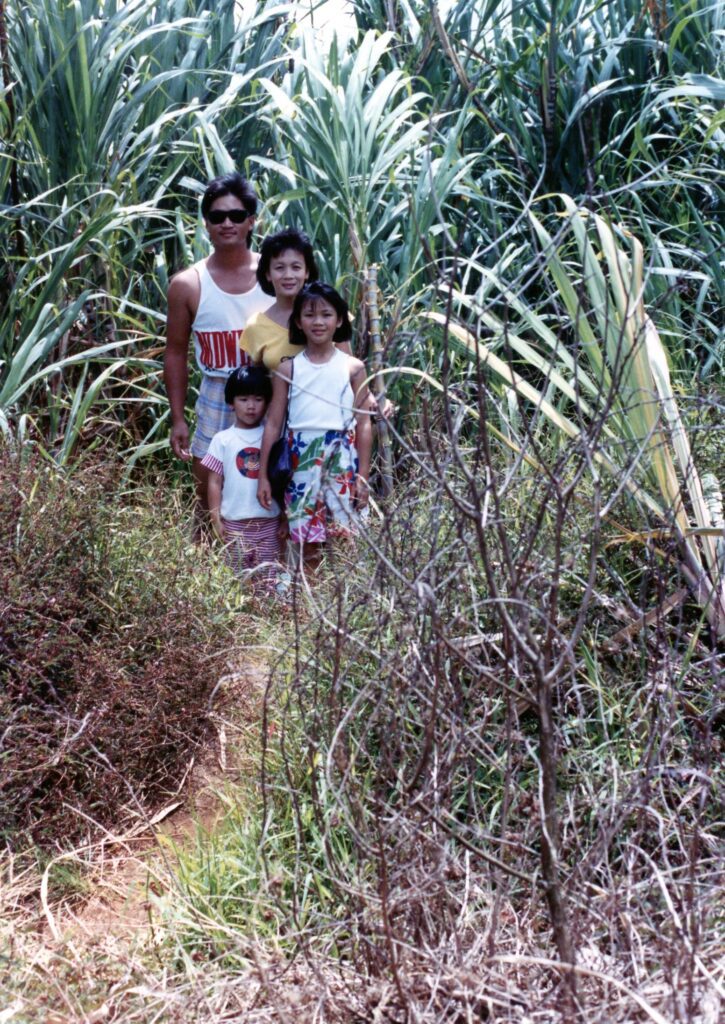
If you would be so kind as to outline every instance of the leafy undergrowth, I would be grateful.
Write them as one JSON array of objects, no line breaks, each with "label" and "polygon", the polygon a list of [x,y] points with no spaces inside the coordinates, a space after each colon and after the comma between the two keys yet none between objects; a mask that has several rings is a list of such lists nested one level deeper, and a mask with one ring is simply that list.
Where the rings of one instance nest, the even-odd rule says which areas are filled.
[{"label": "leafy undergrowth", "polygon": [[117,487],[118,465],[111,459],[86,458],[70,475],[37,458],[19,460],[6,449],[0,462],[0,718],[4,721],[0,786],[0,819],[4,842],[16,851],[31,847],[52,852],[93,838],[102,828],[121,829],[130,815],[143,814],[177,786],[204,729],[208,696],[224,666],[237,613],[226,572],[200,556],[184,536],[182,515],[161,486],[123,493]]},{"label": "leafy undergrowth", "polygon": [[[615,519],[592,515],[611,495],[583,478],[570,506],[562,495],[576,468],[576,452],[553,479],[524,472],[507,481],[497,464],[489,475],[503,481],[494,511],[483,473],[460,473],[443,437],[433,440],[437,478],[401,477],[389,519],[351,559],[349,549],[334,548],[326,577],[301,599],[288,651],[270,666],[260,792],[232,805],[220,826],[180,853],[176,889],[159,902],[165,937],[182,965],[207,965],[219,1017],[230,1011],[245,976],[256,993],[257,1018],[246,1002],[244,1020],[285,1020],[285,978],[312,978],[298,995],[302,1016],[322,1020],[555,1022],[716,1024],[721,990],[719,892],[723,729],[721,648],[679,573],[678,548],[647,532],[642,510],[621,501]],[[469,459],[474,438],[457,441],[456,458]],[[562,935],[570,943],[574,965],[563,968]]]},{"label": "leafy undergrowth", "polygon": [[[146,898],[152,925],[134,944],[46,945],[43,960],[30,922],[5,932],[3,954],[19,968],[4,987],[13,1022],[82,1020],[216,1022],[464,1022],[717,1024],[722,983],[718,918],[720,809],[716,797],[722,781],[722,653],[677,572],[677,551],[642,539],[637,510],[626,505],[616,523],[592,517],[593,490],[586,480],[560,519],[547,480],[525,473],[512,483],[485,528],[485,474],[460,475],[440,437],[435,442],[438,479],[401,478],[390,519],[357,548],[335,547],[314,587],[297,589],[291,615],[277,619],[263,607],[244,629],[268,641],[269,673],[261,722],[248,723],[248,770],[225,789],[223,817],[182,845],[163,844],[163,867],[154,864]],[[189,567],[206,619],[226,622],[225,593],[194,575]],[[575,964],[563,969],[549,898],[556,887]],[[151,524],[137,513],[121,523],[129,548],[139,548]],[[239,723],[234,707],[216,727],[230,736]],[[555,871],[544,855],[553,835],[556,841]],[[575,1005],[565,979],[576,975]],[[545,801],[553,771],[554,807]],[[48,971],[58,984],[48,995]]]}]

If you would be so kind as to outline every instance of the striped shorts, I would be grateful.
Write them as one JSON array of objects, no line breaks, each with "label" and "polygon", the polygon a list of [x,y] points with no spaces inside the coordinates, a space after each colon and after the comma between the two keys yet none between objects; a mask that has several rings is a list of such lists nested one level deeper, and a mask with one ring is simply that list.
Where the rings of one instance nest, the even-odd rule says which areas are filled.
[{"label": "striped shorts", "polygon": [[233,409],[224,402],[224,395],[226,377],[214,377],[203,375],[195,408],[197,423],[191,446],[191,452],[194,457],[202,459],[206,454],[213,435],[235,423]]},{"label": "striped shorts", "polygon": [[281,544],[278,535],[280,524],[280,517],[260,517],[237,521],[222,519],[225,538],[225,558],[227,563],[237,576],[241,576],[248,571],[253,571],[252,580],[255,586],[266,589],[274,589],[280,569]]}]

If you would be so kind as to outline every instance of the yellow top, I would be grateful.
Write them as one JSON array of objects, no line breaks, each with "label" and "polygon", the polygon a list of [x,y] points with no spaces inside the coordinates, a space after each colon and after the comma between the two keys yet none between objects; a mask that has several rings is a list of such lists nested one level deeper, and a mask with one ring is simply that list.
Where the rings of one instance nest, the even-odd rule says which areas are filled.
[{"label": "yellow top", "polygon": [[241,348],[248,353],[254,363],[263,363],[269,372],[276,370],[283,358],[297,356],[304,346],[289,344],[289,330],[274,321],[262,311],[253,315],[248,321],[243,331],[240,341]]}]

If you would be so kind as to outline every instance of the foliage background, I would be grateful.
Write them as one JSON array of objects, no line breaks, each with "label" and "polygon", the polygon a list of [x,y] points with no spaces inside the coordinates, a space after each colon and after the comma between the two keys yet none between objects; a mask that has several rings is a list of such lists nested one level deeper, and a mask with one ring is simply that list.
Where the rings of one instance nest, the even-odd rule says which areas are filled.
[{"label": "foliage background", "polygon": [[[718,775],[722,749],[723,454],[723,3],[539,0],[532,4],[355,0],[353,36],[338,43],[319,35],[306,5],[195,0],[6,0],[0,6],[0,200],[0,415],[10,523],[21,529],[4,533],[3,565],[17,604],[7,642],[26,654],[2,674],[3,698],[43,691],[44,644],[79,641],[76,619],[36,626],[53,590],[86,573],[75,604],[88,632],[108,574],[116,593],[128,593],[138,564],[108,549],[104,530],[151,506],[189,482],[167,458],[166,405],[160,380],[165,290],[170,274],[206,252],[197,199],[208,177],[236,166],[254,178],[265,205],[258,233],[296,223],[313,236],[323,274],[345,291],[357,313],[359,351],[370,344],[364,272],[378,265],[386,381],[399,409],[393,424],[396,490],[369,548],[295,605],[293,639],[269,676],[260,783],[195,852],[182,854],[163,909],[166,963],[181,965],[175,999],[189,1020],[220,1019],[241,999],[255,963],[259,1020],[287,1013],[286,954],[306,952],[298,993],[326,1020],[562,1019],[715,1021],[723,983],[717,967]],[[182,575],[145,565],[143,601],[183,599],[189,623],[218,597],[217,583],[190,595]],[[169,1003],[143,956],[119,988],[115,1011],[135,1020]],[[23,577],[23,559],[44,562],[69,535],[86,545],[73,572]],[[128,613],[140,653],[127,671],[154,671],[153,617]],[[120,550],[139,534],[185,566],[185,555],[141,517]],[[48,489],[58,521],[31,536],[40,485]],[[179,660],[219,656],[227,641],[222,629]],[[104,467],[84,511],[84,459]],[[92,780],[64,741],[65,779]],[[111,667],[129,646],[111,630],[102,653]],[[37,727],[38,708],[25,698],[8,709]],[[141,796],[153,773],[131,783]]]}]

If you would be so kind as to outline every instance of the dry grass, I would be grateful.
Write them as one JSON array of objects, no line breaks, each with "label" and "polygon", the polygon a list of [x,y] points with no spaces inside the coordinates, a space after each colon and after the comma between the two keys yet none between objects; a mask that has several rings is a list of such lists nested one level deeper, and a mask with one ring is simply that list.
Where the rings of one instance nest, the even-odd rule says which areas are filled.
[{"label": "dry grass", "polygon": [[67,476],[37,458],[22,460],[4,449],[0,472],[1,679],[0,706],[6,727],[3,737],[0,818],[6,842],[17,851],[30,840],[35,847],[56,850],[92,840],[100,827],[123,831],[128,821],[144,815],[176,790],[205,728],[208,696],[224,665],[235,613],[216,602],[229,585],[222,571],[201,561],[173,522],[176,510],[162,489],[121,495],[114,484],[119,469],[112,459],[87,459]]},{"label": "dry grass", "polygon": [[[272,623],[263,610],[253,627],[270,665],[264,702],[218,705],[210,749],[228,784],[219,787],[223,814],[159,847],[164,857],[154,860],[135,937],[48,935],[47,915],[33,904],[39,877],[6,861],[3,995],[9,1021],[321,1022],[455,1022],[631,1024],[717,1024],[723,992],[722,861],[722,655],[687,594],[663,607],[683,587],[664,544],[631,542],[635,511],[624,511],[618,522],[595,521],[592,484],[582,481],[575,502],[563,506],[552,489],[575,475],[577,453],[564,454],[559,477],[493,474],[473,436],[450,438],[440,425],[410,440],[409,465],[438,467],[425,478],[401,465],[393,513],[368,547],[334,549],[318,583],[297,589],[294,615]],[[65,887],[82,889],[89,876],[78,869]],[[562,929],[572,951],[572,963],[562,953]],[[487,481],[507,480],[496,496]]]}]

